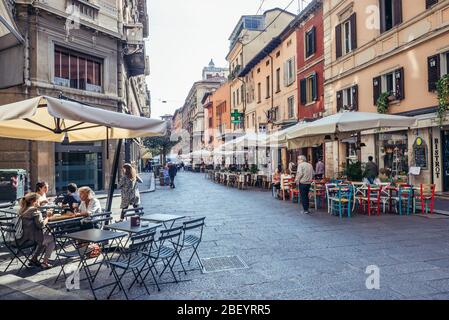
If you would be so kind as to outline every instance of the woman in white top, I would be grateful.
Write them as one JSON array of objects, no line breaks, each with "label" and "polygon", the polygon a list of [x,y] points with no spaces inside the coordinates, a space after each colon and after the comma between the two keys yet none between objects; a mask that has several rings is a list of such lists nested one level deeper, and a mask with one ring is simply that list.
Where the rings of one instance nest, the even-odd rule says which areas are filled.
[{"label": "woman in white top", "polygon": [[48,191],[49,187],[48,183],[44,181],[38,181],[36,185],[36,192],[39,196],[38,200],[37,201],[38,206],[43,206],[49,203],[50,202],[46,195]]},{"label": "woman in white top", "polygon": [[87,187],[81,187],[79,190],[79,194],[81,201],[81,203],[78,209],[79,212],[76,214],[79,216],[89,216],[92,214],[100,213],[102,209],[101,205],[99,200],[95,198],[95,195],[91,188]]}]

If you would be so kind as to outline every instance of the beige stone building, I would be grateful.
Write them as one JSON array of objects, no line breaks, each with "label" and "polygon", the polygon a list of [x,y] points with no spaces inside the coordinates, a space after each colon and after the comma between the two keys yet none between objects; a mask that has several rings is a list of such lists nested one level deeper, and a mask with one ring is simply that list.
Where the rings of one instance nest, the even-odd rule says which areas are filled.
[{"label": "beige stone building", "polygon": [[[48,0],[0,0],[5,13],[13,19],[19,33],[24,41],[8,48],[0,48],[0,104],[17,101],[40,95],[57,96],[61,93],[68,98],[94,106],[114,111],[144,116],[150,116],[150,97],[145,85],[145,77],[148,73],[149,61],[145,54],[143,39],[148,36],[148,22],[146,0],[102,0],[88,1],[74,0],[70,1]],[[49,182],[52,192],[61,191],[70,182],[90,186],[96,190],[106,189],[116,141],[110,141],[109,147],[103,142],[73,144],[34,142],[5,139],[0,139],[0,168],[22,168],[29,172],[32,186],[38,180],[45,180]],[[133,162],[137,167],[139,163],[139,146],[131,140],[126,141],[122,161]]]},{"label": "beige stone building", "polygon": [[[326,172],[330,175],[336,174],[347,160],[355,159],[357,149],[361,147],[362,160],[364,163],[369,155],[373,155],[380,168],[385,168],[394,176],[410,177],[410,183],[435,183],[438,190],[449,191],[449,151],[449,122],[444,122],[444,126],[440,129],[435,113],[438,103],[435,91],[435,82],[443,75],[449,73],[449,0],[363,0],[359,1],[339,0],[325,0],[324,4],[325,96],[325,106],[326,114],[351,111],[377,112],[377,104],[379,97],[387,99],[388,113],[415,116],[420,119],[416,128],[366,134],[362,138],[362,145],[358,146],[352,139],[341,144],[333,143],[326,145]],[[411,167],[420,167],[420,175],[409,175]]]},{"label": "beige stone building", "polygon": [[[273,38],[278,36],[295,17],[293,14],[278,8],[274,8],[265,12],[261,15],[243,16],[236,25],[229,39],[230,43],[230,49],[226,57],[229,64],[230,74],[229,78],[230,84],[231,110],[237,110],[246,115],[246,108],[247,100],[255,94],[254,88],[245,88],[245,82],[243,78],[239,77],[239,74],[247,65]],[[232,130],[243,131],[245,117],[240,125],[233,125]]]}]

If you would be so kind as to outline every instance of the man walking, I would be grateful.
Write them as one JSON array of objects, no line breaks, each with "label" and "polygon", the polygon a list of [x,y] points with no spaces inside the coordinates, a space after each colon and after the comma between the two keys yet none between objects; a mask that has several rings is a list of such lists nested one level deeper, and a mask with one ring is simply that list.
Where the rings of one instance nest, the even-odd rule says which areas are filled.
[{"label": "man walking", "polygon": [[299,190],[302,204],[305,214],[309,214],[309,194],[310,188],[313,178],[313,166],[307,162],[307,158],[303,155],[299,155],[298,158],[297,172],[296,176],[295,181],[298,185]]},{"label": "man walking", "polygon": [[177,173],[177,166],[170,162],[169,165],[169,169],[170,185],[171,188],[175,188],[174,181],[175,177]]},{"label": "man walking", "polygon": [[368,157],[368,162],[365,167],[365,171],[363,176],[368,180],[370,184],[373,184],[375,179],[378,177],[379,173],[378,167],[376,163],[373,162],[373,157],[371,156]]}]

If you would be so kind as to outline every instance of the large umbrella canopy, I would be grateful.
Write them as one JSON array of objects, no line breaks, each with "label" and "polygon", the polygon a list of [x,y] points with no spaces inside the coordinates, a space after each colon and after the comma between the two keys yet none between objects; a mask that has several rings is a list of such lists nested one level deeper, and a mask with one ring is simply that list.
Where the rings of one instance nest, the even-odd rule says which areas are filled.
[{"label": "large umbrella canopy", "polygon": [[296,131],[302,126],[304,126],[304,123],[298,123],[285,129],[279,130],[272,133],[270,135],[266,136],[265,143],[267,147],[271,147],[275,148],[280,147],[286,147],[288,139],[287,140],[287,135]]},{"label": "large umbrella canopy", "polygon": [[313,122],[308,123],[298,127],[298,129],[287,134],[288,140],[292,139],[308,137],[317,137],[327,135],[337,135],[340,133],[352,133],[380,128],[406,127],[410,127],[416,124],[416,119],[408,117],[375,113],[359,112],[345,112],[343,113],[338,113]]},{"label": "large umbrella canopy", "polygon": [[246,147],[250,148],[251,147],[265,147],[266,145],[266,134],[264,133],[259,133],[249,132],[244,135],[235,139],[229,141],[222,145],[221,146],[221,150],[233,150],[234,147],[241,149],[245,148]]},{"label": "large umbrella canopy", "polygon": [[88,106],[76,102],[49,97],[40,96],[31,99],[0,106],[0,136],[10,138],[44,141],[62,142],[66,136],[70,142],[83,141],[94,141],[112,139],[122,139],[164,135],[166,131],[166,125],[165,121],[158,120],[135,116]]}]

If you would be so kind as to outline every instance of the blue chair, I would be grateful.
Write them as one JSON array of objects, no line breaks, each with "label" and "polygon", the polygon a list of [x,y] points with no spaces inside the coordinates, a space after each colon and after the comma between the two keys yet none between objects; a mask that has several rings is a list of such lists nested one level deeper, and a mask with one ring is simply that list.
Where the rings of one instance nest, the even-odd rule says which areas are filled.
[{"label": "blue chair", "polygon": [[343,185],[341,184],[336,186],[336,191],[329,198],[330,209],[330,213],[335,215],[339,215],[340,219],[342,218],[345,210],[349,219],[351,216],[353,196],[353,185]]}]

